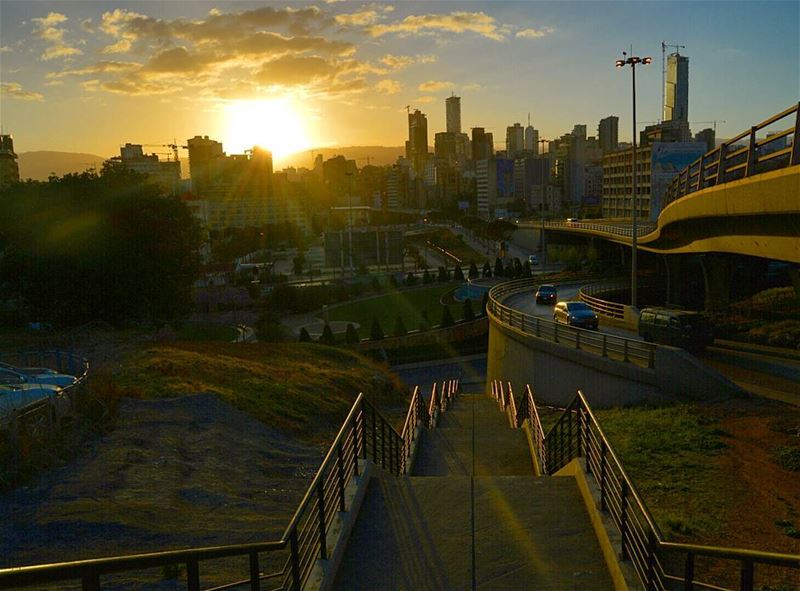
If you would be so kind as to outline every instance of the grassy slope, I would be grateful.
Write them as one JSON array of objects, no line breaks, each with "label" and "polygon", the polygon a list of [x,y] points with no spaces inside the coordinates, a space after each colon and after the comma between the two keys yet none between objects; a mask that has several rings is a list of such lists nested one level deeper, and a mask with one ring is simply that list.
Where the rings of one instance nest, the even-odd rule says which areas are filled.
[{"label": "grassy slope", "polygon": [[398,381],[372,362],[354,353],[313,344],[276,344],[179,343],[147,347],[128,356],[115,378],[124,395],[146,398],[169,397],[201,392],[213,392],[243,411],[272,426],[310,435],[321,424],[338,424],[359,392],[363,392],[383,406],[396,406],[404,404],[406,395]]},{"label": "grassy slope", "polygon": [[192,323],[181,326],[176,332],[176,338],[180,341],[214,341],[231,342],[236,339],[238,333],[236,329],[231,326],[211,324],[200,324]]},{"label": "grassy slope", "polygon": [[[371,299],[350,303],[330,310],[330,320],[354,321],[360,324],[359,334],[363,338],[369,337],[373,318],[378,318],[386,335],[392,335],[398,314],[402,317],[408,331],[418,329],[423,318],[423,311],[427,311],[430,324],[435,325],[440,324],[443,307],[440,303],[440,298],[454,287],[453,283],[426,288],[394,293]],[[449,306],[454,320],[462,319],[463,307],[460,303]],[[473,302],[473,311],[477,313],[480,307],[480,302]]]}]

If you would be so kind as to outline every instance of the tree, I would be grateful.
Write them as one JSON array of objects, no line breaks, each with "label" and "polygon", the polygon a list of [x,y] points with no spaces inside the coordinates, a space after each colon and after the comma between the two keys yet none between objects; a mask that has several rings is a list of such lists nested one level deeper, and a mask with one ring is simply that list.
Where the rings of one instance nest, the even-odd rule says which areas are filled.
[{"label": "tree", "polygon": [[484,264],[483,269],[483,276],[484,278],[488,278],[492,277],[492,270],[490,265],[488,261],[487,260]]},{"label": "tree", "polygon": [[413,273],[409,272],[407,275],[406,280],[406,286],[415,286],[417,283],[417,278]]},{"label": "tree", "polygon": [[515,278],[521,278],[523,275],[523,269],[522,264],[519,258],[515,257],[513,260],[513,270]]},{"label": "tree", "polygon": [[433,278],[430,273],[428,269],[426,268],[424,272],[423,279],[423,283],[426,284],[430,284],[433,282]]},{"label": "tree", "polygon": [[319,343],[325,345],[334,346],[336,343],[332,330],[329,324],[326,322],[324,326],[323,331],[319,339]]},{"label": "tree", "polygon": [[532,277],[532,268],[529,260],[526,260],[523,266],[522,275],[525,278]]},{"label": "tree", "polygon": [[450,311],[449,306],[443,305],[441,320],[440,324],[440,328],[445,328],[453,326],[455,323]]},{"label": "tree", "polygon": [[[456,265],[454,270],[453,273],[453,280],[463,282],[464,280],[464,275],[460,265]],[[477,267],[475,270],[477,275]]]},{"label": "tree", "polygon": [[260,342],[280,342],[286,339],[287,336],[285,327],[281,324],[277,313],[270,311],[266,311],[260,315],[255,325],[256,336]]},{"label": "tree", "polygon": [[375,319],[374,317],[371,328],[370,335],[371,340],[382,340],[384,337],[384,333],[379,321],[376,317]]},{"label": "tree", "polygon": [[502,277],[504,274],[504,267],[502,261],[499,257],[497,257],[495,262],[494,271],[494,276],[497,277]]},{"label": "tree", "polygon": [[295,275],[302,275],[305,262],[305,256],[301,252],[298,256],[294,257],[293,262],[293,271]]},{"label": "tree", "polygon": [[441,282],[448,282],[450,278],[448,269],[444,266],[440,266],[438,270],[438,281]]},{"label": "tree", "polygon": [[301,342],[306,343],[311,342],[311,338],[306,328],[304,327],[303,326],[300,330],[299,335],[299,342]]},{"label": "tree", "polygon": [[395,326],[393,335],[396,337],[402,337],[407,335],[407,330],[402,317],[399,314],[396,318]]},{"label": "tree", "polygon": [[360,338],[358,333],[355,327],[352,323],[348,323],[346,330],[345,339],[346,344],[356,344],[360,342]]},{"label": "tree", "polygon": [[471,300],[468,298],[463,301],[463,319],[465,322],[473,320],[475,317],[472,307]]},{"label": "tree", "polygon": [[472,261],[471,260],[468,275],[469,279],[475,279],[479,277],[479,274],[476,263]]}]

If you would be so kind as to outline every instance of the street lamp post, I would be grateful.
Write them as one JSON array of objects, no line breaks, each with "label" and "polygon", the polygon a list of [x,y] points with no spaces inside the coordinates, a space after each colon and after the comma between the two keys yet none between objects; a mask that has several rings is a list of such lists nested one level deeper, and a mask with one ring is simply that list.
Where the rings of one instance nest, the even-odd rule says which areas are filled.
[{"label": "street lamp post", "polygon": [[353,172],[345,172],[348,180],[348,239],[349,267],[352,274],[353,272],[352,238],[352,227],[353,223],[352,216],[352,180]]},{"label": "street lamp post", "polygon": [[632,128],[633,132],[632,143],[633,156],[632,161],[632,234],[631,269],[631,304],[632,308],[637,308],[637,243],[638,239],[637,224],[638,213],[637,209],[638,201],[636,177],[637,172],[636,113],[636,87],[635,68],[637,64],[646,65],[652,63],[652,57],[641,58],[637,56],[628,57],[627,52],[623,51],[623,59],[616,60],[615,64],[617,68],[622,68],[626,65],[630,65],[632,74]]}]

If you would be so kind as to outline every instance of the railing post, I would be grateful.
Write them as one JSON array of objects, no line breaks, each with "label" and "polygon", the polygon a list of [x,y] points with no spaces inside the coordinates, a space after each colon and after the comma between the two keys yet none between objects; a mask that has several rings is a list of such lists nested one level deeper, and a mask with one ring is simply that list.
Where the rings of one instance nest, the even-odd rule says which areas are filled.
[{"label": "railing post", "polygon": [[526,315],[522,314],[520,316],[520,328],[521,332],[525,332],[525,316]]},{"label": "railing post", "polygon": [[559,342],[558,335],[558,322],[557,324],[554,320],[554,340],[557,344]]},{"label": "railing post", "polygon": [[752,560],[743,560],[741,568],[741,583],[740,587],[741,591],[753,591],[754,587],[754,565]]},{"label": "railing post", "polygon": [[697,182],[697,186],[696,190],[700,190],[704,187],[702,186],[704,174],[704,165],[705,153],[700,158],[700,166],[698,171]]},{"label": "railing post", "polygon": [[604,438],[601,442],[600,463],[600,506],[602,511],[606,511],[606,484],[607,462],[606,460],[607,446]]},{"label": "railing post", "polygon": [[581,414],[583,423],[582,427],[583,433],[583,444],[585,459],[585,470],[588,475],[592,474],[590,447],[591,447],[590,428],[588,417],[588,413],[582,408]]},{"label": "railing post", "polygon": [[359,476],[359,467],[358,463],[360,446],[359,445],[358,430],[357,419],[357,415],[354,419],[353,430],[353,462],[354,476]]},{"label": "railing post", "polygon": [[324,478],[320,478],[317,488],[318,501],[319,531],[320,558],[323,560],[327,560],[326,518],[326,512],[324,490]]},{"label": "railing post", "polygon": [[377,451],[377,433],[376,412],[374,407],[371,408],[372,422],[372,431],[373,453],[373,462],[377,464],[377,460],[378,456]]},{"label": "railing post", "polygon": [[188,591],[200,591],[199,564],[196,558],[188,561],[186,565],[187,571],[187,587]]},{"label": "railing post", "polygon": [[602,354],[603,358],[608,356],[607,345],[607,334],[604,333],[602,339]]},{"label": "railing post", "polygon": [[575,343],[575,347],[576,349],[580,349],[580,329],[576,329],[576,333],[575,331],[576,336]]},{"label": "railing post", "polygon": [[539,337],[540,337],[540,320],[537,316],[536,321],[536,336]]},{"label": "railing post", "polygon": [[751,127],[747,157],[744,177],[749,177],[755,173],[756,157],[756,137],[757,127]]},{"label": "railing post", "polygon": [[296,526],[292,528],[290,537],[291,569],[293,586],[292,584],[293,591],[301,591],[301,581],[299,561],[299,557],[298,538]]},{"label": "railing post", "polygon": [[719,147],[719,151],[717,168],[717,172],[715,180],[715,185],[721,184],[725,182],[725,173],[726,163],[727,149],[727,145],[724,141]]},{"label": "railing post", "polygon": [[91,575],[86,575],[82,577],[82,591],[101,591],[100,582],[98,574],[93,574]]},{"label": "railing post", "polygon": [[362,399],[361,410],[361,440],[362,454],[365,461],[368,457],[367,430],[367,417],[365,404]]},{"label": "railing post", "polygon": [[573,440],[573,412],[574,411],[570,410],[568,416],[568,435],[567,456],[568,456],[566,461],[568,462],[572,459],[573,455],[573,446],[572,448]]},{"label": "railing post", "polygon": [[339,500],[339,509],[342,513],[346,510],[345,501],[345,480],[344,461],[342,445],[343,445],[341,439],[337,446],[337,458],[338,478]]},{"label": "railing post", "polygon": [[655,349],[651,346],[648,351],[648,368],[653,369],[655,364],[654,359]]},{"label": "railing post", "polygon": [[385,421],[381,420],[381,467],[385,469],[386,465],[386,461],[385,430]]},{"label": "railing post", "polygon": [[250,578],[250,587],[251,591],[260,591],[261,586],[260,583],[260,573],[258,553],[256,552],[251,552],[249,556]]},{"label": "railing post", "polygon": [[791,153],[790,160],[790,166],[800,164],[800,101],[796,107],[795,115],[796,114]]},{"label": "railing post", "polygon": [[627,543],[628,511],[628,483],[623,478],[621,487],[620,510],[620,523],[621,545],[621,553],[623,561],[628,559]]},{"label": "railing post", "polygon": [[694,554],[691,552],[687,552],[685,561],[684,574],[684,591],[693,591],[694,587],[693,581],[694,579]]},{"label": "railing post", "polygon": [[[394,465],[393,442],[393,438],[390,434],[388,441],[389,468],[390,472],[394,474]],[[384,424],[382,420],[382,429]]]},{"label": "railing post", "polygon": [[628,347],[628,341],[625,337],[623,340],[623,348],[624,362],[629,362]]}]

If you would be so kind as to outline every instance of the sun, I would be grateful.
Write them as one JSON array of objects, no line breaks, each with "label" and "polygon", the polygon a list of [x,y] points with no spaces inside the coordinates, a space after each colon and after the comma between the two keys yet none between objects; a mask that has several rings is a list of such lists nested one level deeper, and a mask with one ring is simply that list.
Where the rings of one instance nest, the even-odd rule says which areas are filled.
[{"label": "sun", "polygon": [[262,100],[243,100],[227,103],[225,109],[225,136],[223,144],[228,153],[241,153],[257,145],[269,149],[276,160],[297,152],[310,149],[312,145],[308,135],[304,119],[289,98]]}]

